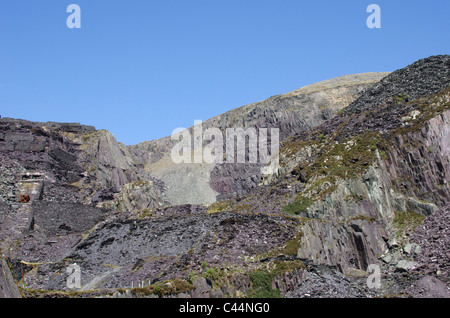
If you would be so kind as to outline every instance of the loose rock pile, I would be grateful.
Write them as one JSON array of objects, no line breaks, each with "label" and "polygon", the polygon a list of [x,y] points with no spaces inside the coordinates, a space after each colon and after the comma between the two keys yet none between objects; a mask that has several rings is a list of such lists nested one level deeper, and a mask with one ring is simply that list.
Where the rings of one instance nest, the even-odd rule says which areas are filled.
[{"label": "loose rock pile", "polygon": [[7,157],[0,156],[0,171],[1,175],[0,182],[0,201],[12,202],[17,201],[16,197],[18,190],[17,178],[25,171],[21,165]]},{"label": "loose rock pile", "polygon": [[420,60],[408,66],[393,73],[368,89],[365,93],[346,108],[344,110],[345,114],[359,113],[373,108],[390,98],[397,96],[402,96],[407,99],[413,99],[434,94],[449,86],[450,82],[450,55],[443,55],[441,56],[434,56]]},{"label": "loose rock pile", "polygon": [[419,270],[427,274],[435,275],[440,279],[448,283],[450,282],[450,252],[448,248],[450,245],[450,206],[448,206],[439,210],[425,220],[422,226],[420,226],[412,236],[412,240],[418,243],[421,247],[421,251],[417,257],[417,261],[421,264]]}]

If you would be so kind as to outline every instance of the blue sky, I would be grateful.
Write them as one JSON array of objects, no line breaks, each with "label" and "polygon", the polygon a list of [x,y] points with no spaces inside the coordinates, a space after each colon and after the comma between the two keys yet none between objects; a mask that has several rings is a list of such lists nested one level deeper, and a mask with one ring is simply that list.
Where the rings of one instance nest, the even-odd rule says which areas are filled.
[{"label": "blue sky", "polygon": [[[192,126],[196,119],[205,120],[234,108],[265,99],[273,95],[285,93],[309,84],[343,75],[366,72],[392,71],[406,66],[419,59],[433,55],[450,53],[450,0],[417,1],[391,0],[294,1],[290,0],[168,0],[161,1],[141,0],[0,0],[0,116],[38,121],[78,122],[111,131],[119,142],[129,145],[170,135],[175,128]],[[381,7],[381,29],[369,29],[366,24],[367,16],[366,8],[373,2]],[[79,4],[81,11],[81,29],[69,29],[66,24],[68,4]]]}]

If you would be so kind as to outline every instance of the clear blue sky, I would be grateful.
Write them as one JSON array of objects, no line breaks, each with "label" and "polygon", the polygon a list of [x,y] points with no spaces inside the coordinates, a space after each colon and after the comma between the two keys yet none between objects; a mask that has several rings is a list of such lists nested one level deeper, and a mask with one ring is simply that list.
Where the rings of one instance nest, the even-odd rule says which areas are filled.
[{"label": "clear blue sky", "polygon": [[[311,1],[289,0],[91,0],[0,0],[0,112],[2,116],[38,121],[79,122],[111,131],[119,142],[133,144],[170,135],[175,128],[192,126],[195,119],[204,120],[237,107],[290,91],[315,82],[353,73],[391,71],[404,67],[419,59],[433,55],[450,53],[450,0],[371,0]],[[382,29],[369,29],[366,24],[367,17],[366,8],[371,2],[381,6]],[[81,7],[81,29],[68,29],[66,7],[73,2]]]}]

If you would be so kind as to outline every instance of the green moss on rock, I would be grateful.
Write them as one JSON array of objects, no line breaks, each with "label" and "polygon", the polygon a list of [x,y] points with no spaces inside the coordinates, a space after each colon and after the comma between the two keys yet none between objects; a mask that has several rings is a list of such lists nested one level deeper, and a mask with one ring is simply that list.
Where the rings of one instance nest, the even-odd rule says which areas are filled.
[{"label": "green moss on rock", "polygon": [[216,202],[210,205],[208,209],[208,214],[212,214],[216,213],[225,212],[230,210],[231,204],[229,201],[219,201],[221,202]]},{"label": "green moss on rock", "polygon": [[426,217],[420,214],[410,211],[404,212],[396,212],[395,217],[393,221],[393,226],[396,235],[398,239],[405,238],[409,234],[413,233],[417,227],[421,225]]},{"label": "green moss on rock", "polygon": [[281,294],[280,290],[272,287],[273,274],[267,271],[261,270],[257,270],[250,273],[250,279],[252,286],[247,294],[251,298],[281,298]]},{"label": "green moss on rock", "polygon": [[288,255],[296,256],[298,254],[298,250],[300,246],[301,240],[303,238],[304,234],[303,232],[300,232],[296,234],[295,237],[288,241],[282,251],[283,254]]},{"label": "green moss on rock", "polygon": [[307,212],[307,210],[313,203],[314,202],[309,199],[300,197],[290,204],[287,205],[282,208],[282,211],[291,215],[299,215]]}]

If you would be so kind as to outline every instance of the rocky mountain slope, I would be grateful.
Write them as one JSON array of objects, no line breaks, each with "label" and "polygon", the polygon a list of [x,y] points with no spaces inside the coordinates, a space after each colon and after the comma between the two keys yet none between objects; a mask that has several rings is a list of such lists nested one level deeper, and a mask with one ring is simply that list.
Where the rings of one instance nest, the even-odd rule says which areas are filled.
[{"label": "rocky mountain slope", "polygon": [[[333,116],[340,110],[352,102],[370,85],[385,77],[389,73],[365,73],[367,74],[348,75],[314,84],[286,94],[274,96],[266,100],[241,107],[207,120],[202,123],[203,130],[213,127],[225,132],[227,128],[268,128],[279,128],[281,141],[298,132],[305,131],[322,123]],[[219,199],[242,195],[260,184],[262,165],[246,164],[209,164],[204,162],[200,164],[174,164],[169,155],[174,143],[169,136],[159,140],[142,143],[128,148],[151,175],[163,181],[167,187],[167,200],[172,204],[206,204],[215,202]],[[180,181],[179,175],[185,176]]]},{"label": "rocky mountain slope", "polygon": [[[448,232],[450,153],[450,56],[433,56],[392,73],[373,73],[347,76],[319,83],[234,110],[204,122],[203,128],[280,128],[280,164],[273,175],[261,177],[262,164],[174,164],[169,156],[173,142],[170,137],[133,146],[122,146],[109,132],[78,124],[38,123],[14,119],[0,119],[0,244],[2,255],[2,293],[11,297],[16,287],[11,284],[9,270],[24,297],[378,297],[382,296],[449,297],[448,262]],[[73,291],[67,284],[69,266],[75,263],[81,268],[81,287]],[[381,285],[376,288],[367,283],[372,267],[379,268]]]}]

